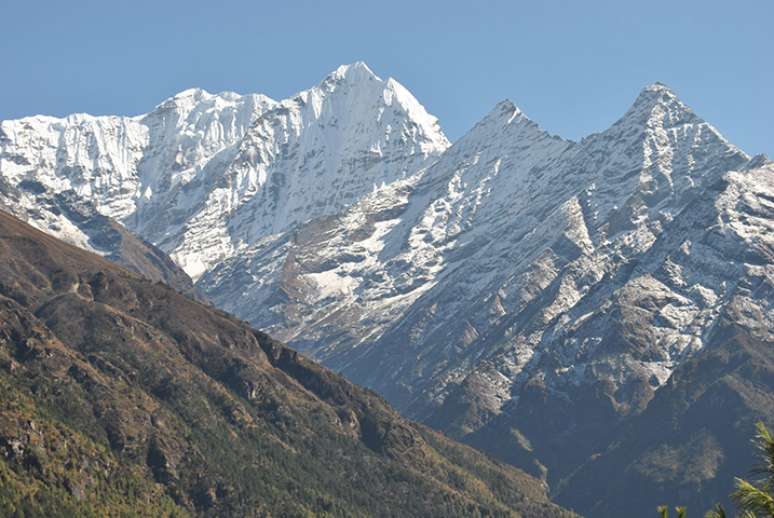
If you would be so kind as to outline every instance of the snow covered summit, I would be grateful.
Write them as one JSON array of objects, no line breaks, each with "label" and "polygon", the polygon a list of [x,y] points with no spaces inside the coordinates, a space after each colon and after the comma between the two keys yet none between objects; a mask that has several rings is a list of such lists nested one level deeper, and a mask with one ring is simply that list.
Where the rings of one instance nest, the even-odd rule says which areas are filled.
[{"label": "snow covered summit", "polygon": [[[100,210],[164,249],[194,278],[242,248],[303,221],[339,211],[378,186],[416,173],[450,145],[436,122],[404,87],[394,80],[381,80],[363,63],[341,66],[316,86],[280,102],[262,95],[212,94],[200,89],[188,89],[159,104],[151,113],[136,117],[96,117],[81,115],[65,118],[33,117],[0,123],[0,175],[14,186],[31,178],[52,192],[71,191],[90,200]],[[67,237],[81,245],[94,248],[65,216],[53,214],[31,214],[29,221]]]}]

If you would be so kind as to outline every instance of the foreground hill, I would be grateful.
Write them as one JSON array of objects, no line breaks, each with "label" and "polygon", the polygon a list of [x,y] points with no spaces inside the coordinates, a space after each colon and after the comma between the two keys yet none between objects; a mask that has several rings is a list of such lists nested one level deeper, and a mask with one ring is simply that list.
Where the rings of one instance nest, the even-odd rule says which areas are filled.
[{"label": "foreground hill", "polygon": [[131,514],[145,515],[196,514],[275,516],[453,516],[552,516],[571,515],[547,501],[545,485],[523,472],[493,462],[477,452],[398,416],[378,395],[350,383],[225,314],[183,296],[160,283],[150,282],[101,258],[42,233],[0,211],[0,400],[0,514],[78,515]]}]

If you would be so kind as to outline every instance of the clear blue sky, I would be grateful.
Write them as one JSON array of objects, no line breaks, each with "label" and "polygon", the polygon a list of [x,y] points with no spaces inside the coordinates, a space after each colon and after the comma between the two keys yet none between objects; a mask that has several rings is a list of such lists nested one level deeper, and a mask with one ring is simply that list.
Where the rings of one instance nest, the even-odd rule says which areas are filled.
[{"label": "clear blue sky", "polygon": [[509,98],[549,131],[574,139],[606,127],[623,113],[644,85],[659,80],[671,86],[693,109],[748,153],[774,153],[774,0],[522,1],[291,1],[144,1],[71,1],[0,0],[0,71],[0,120],[38,113],[62,115],[72,112],[135,114],[145,112],[170,95],[196,85],[211,91],[261,92],[279,99],[315,84],[338,65],[364,59],[381,77],[392,76],[408,87],[439,120],[451,139],[458,138],[501,99]]}]

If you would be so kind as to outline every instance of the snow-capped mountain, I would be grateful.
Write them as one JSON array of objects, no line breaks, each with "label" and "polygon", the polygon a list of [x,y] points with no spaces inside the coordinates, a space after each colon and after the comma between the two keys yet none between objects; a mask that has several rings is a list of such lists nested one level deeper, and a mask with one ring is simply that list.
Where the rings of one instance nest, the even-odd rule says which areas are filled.
[{"label": "snow-capped mountain", "polygon": [[212,95],[200,90],[188,90],[162,103],[150,114],[133,117],[74,115],[61,119],[42,116],[0,122],[0,175],[8,192],[13,189],[17,194],[6,198],[6,204],[15,214],[40,228],[77,245],[105,255],[116,252],[111,247],[95,241],[72,210],[63,210],[49,200],[66,198],[85,202],[101,214],[134,229],[139,225],[138,213],[149,215],[150,221],[143,221],[143,227],[152,227],[154,218],[165,218],[167,224],[173,222],[168,211],[155,213],[148,205],[168,207],[157,198],[167,198],[190,183],[213,158],[236,143],[250,125],[273,101],[263,96],[240,96],[229,93]]},{"label": "snow-capped mountain", "polygon": [[[215,303],[386,396],[400,410],[554,482],[562,480],[614,441],[618,423],[639,414],[687,361],[717,342],[730,322],[764,344],[774,341],[774,231],[774,165],[763,157],[750,158],[684,105],[668,87],[658,83],[645,87],[628,110],[609,129],[574,142],[547,133],[509,101],[502,102],[451,147],[434,119],[397,81],[380,79],[362,63],[341,67],[316,86],[286,100],[188,90],[164,102],[149,114],[136,117],[36,117],[0,123],[0,181],[18,195],[5,202],[33,223],[83,246],[99,249],[67,215],[38,200],[64,194],[79,197],[164,250],[197,281],[197,287]],[[586,501],[565,488],[568,500]]]},{"label": "snow-capped mountain", "polygon": [[[413,174],[449,146],[434,117],[428,114],[406,89],[394,80],[381,80],[363,62],[340,67],[318,85],[279,103],[263,95],[211,94],[199,89],[187,90],[167,100],[145,115],[130,117],[75,115],[62,119],[34,117],[0,123],[0,176],[13,187],[31,179],[54,193],[72,190],[76,195],[89,199],[101,213],[113,218],[168,252],[194,279],[221,260],[265,236],[280,232],[310,218],[336,213],[376,187]],[[75,243],[88,246],[88,240],[60,217],[33,218],[29,220]]]},{"label": "snow-capped mountain", "polygon": [[[357,381],[376,389],[405,412],[510,461],[557,480],[608,440],[616,422],[641,411],[682,362],[714,340],[717,321],[742,299],[750,316],[739,324],[774,329],[771,292],[748,289],[772,278],[770,164],[760,157],[751,160],[687,107],[664,84],[646,86],[623,117],[607,130],[574,143],[546,133],[510,102],[503,102],[425,171],[388,185],[336,215],[317,219],[261,241],[206,273],[198,284],[217,304],[282,337]],[[575,442],[565,441],[570,429],[578,434]]]},{"label": "snow-capped mountain", "polygon": [[[314,220],[287,233],[269,237],[205,275],[199,285],[221,306],[267,328],[362,382],[376,387],[406,409],[430,401],[441,403],[451,387],[476,373],[487,388],[487,407],[494,412],[514,394],[514,380],[532,363],[551,325],[566,326],[569,312],[591,302],[588,295],[603,283],[610,294],[623,285],[625,277],[609,282],[619,271],[628,272],[634,259],[650,251],[665,227],[724,173],[743,166],[749,159],[685,106],[666,87],[656,84],[644,89],[629,111],[608,130],[575,143],[547,134],[509,102],[501,103],[424,173],[386,186],[337,216]],[[665,356],[631,366],[658,386],[667,378],[676,358],[688,347],[701,347],[691,333],[672,336],[665,330]],[[564,372],[563,379],[580,379],[585,366],[572,360]],[[247,309],[257,302],[274,304],[274,312],[253,314]]]}]

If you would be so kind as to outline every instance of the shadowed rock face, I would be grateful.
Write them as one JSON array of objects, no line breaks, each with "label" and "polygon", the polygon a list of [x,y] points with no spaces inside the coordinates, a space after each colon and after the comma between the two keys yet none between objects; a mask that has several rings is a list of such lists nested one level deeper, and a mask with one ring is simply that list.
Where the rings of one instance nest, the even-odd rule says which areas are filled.
[{"label": "shadowed rock face", "polygon": [[559,516],[566,512],[547,501],[545,485],[521,471],[501,465],[422,426],[403,419],[374,393],[357,387],[235,319],[36,230],[5,213],[0,213],[0,456],[0,509],[25,508],[36,513],[69,512],[73,514],[137,512],[143,515],[199,513],[210,515],[277,515],[328,514],[334,516],[395,515],[408,516]]},{"label": "shadowed rock face", "polygon": [[[719,323],[713,342],[677,368],[670,379],[641,414],[615,427],[612,434],[615,439],[609,446],[584,462],[579,469],[555,489],[555,496],[560,502],[583,510],[590,516],[608,516],[628,508],[627,516],[642,517],[652,516],[652,502],[672,502],[687,506],[698,514],[707,510],[716,502],[722,502],[727,508],[734,508],[728,498],[736,476],[746,476],[758,461],[750,444],[756,420],[762,420],[771,426],[774,422],[774,341],[736,323],[731,314]],[[732,310],[744,311],[742,304],[734,302]]]}]

